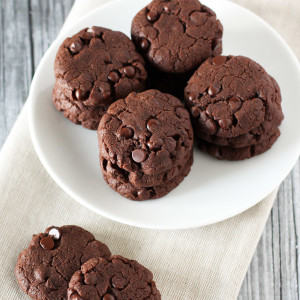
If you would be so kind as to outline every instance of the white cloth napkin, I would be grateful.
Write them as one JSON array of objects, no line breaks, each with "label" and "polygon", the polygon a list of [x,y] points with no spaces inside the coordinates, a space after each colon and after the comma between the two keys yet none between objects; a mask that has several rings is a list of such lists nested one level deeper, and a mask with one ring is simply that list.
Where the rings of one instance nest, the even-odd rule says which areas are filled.
[{"label": "white cloth napkin", "polygon": [[[14,268],[19,252],[28,246],[32,234],[43,231],[47,226],[54,225],[74,224],[84,227],[109,246],[113,254],[119,254],[131,259],[135,259],[150,269],[154,273],[154,277],[163,299],[177,300],[175,299],[227,300],[236,299],[242,282],[276,196],[276,191],[252,208],[238,216],[217,224],[195,229],[176,231],[166,231],[139,229],[114,222],[98,215],[79,205],[57,186],[45,171],[36,154],[31,141],[27,121],[27,112],[28,108],[26,104],[0,153],[0,267],[0,300],[26,299],[26,297],[19,287],[14,276]],[[64,29],[80,16],[109,0],[77,0],[65,24]]]}]

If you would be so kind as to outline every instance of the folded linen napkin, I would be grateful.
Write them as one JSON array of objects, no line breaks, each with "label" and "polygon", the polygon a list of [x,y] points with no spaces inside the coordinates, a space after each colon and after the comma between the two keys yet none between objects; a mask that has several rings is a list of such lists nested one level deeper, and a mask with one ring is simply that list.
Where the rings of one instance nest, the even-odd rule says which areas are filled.
[{"label": "folded linen napkin", "polygon": [[[28,105],[26,104],[0,153],[0,217],[1,223],[0,246],[0,299],[26,299],[18,285],[14,276],[14,268],[19,252],[28,245],[32,234],[42,231],[48,226],[53,225],[75,224],[83,227],[90,231],[100,240],[106,243],[114,254],[119,254],[138,261],[154,272],[154,277],[163,299],[175,299],[227,300],[236,299],[242,282],[276,196],[277,190],[254,207],[234,218],[212,225],[194,229],[175,231],[149,230],[132,227],[115,222],[98,215],[81,206],[60,189],[43,168],[36,154],[31,141],[27,122],[28,114]],[[107,1],[103,0],[77,0],[65,24],[64,29],[85,13]]]}]

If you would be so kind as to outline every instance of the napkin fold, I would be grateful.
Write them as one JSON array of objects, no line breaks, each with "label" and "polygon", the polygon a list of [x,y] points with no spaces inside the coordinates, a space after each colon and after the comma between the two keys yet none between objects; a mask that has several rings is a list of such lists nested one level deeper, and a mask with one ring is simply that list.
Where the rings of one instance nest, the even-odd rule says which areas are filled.
[{"label": "napkin fold", "polygon": [[[115,222],[98,215],[81,206],[60,189],[47,173],[41,164],[36,154],[31,141],[28,125],[28,103],[24,107],[19,117],[0,153],[0,222],[1,226],[0,243],[0,299],[25,299],[24,294],[19,287],[14,276],[14,268],[19,252],[28,246],[32,233],[41,232],[50,225],[76,224],[92,232],[96,238],[107,244],[113,253],[137,260],[152,271],[159,290],[163,299],[177,300],[175,299],[227,300],[236,299],[244,277],[274,201],[277,191],[275,191],[258,204],[247,211],[231,219],[212,225],[194,229],[174,231],[150,230],[132,227]],[[74,5],[63,28],[65,29],[85,13],[109,0],[77,0]]]}]

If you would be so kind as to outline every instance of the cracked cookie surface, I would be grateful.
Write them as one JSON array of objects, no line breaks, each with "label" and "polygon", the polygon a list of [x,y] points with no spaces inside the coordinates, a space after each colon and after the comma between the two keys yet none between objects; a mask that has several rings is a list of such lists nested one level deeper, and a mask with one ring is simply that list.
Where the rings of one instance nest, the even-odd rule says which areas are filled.
[{"label": "cracked cookie surface", "polygon": [[[188,112],[177,98],[171,95],[162,93],[157,90],[149,90],[142,93],[131,93],[126,99],[120,100],[112,104],[100,122],[98,130],[98,135],[100,155],[100,162],[104,177],[111,187],[124,196],[136,200],[141,200],[160,197],[163,193],[156,193],[152,187],[166,183],[177,177],[181,178],[183,173],[187,174],[192,163],[193,131]],[[131,192],[125,191],[124,186],[128,187]],[[147,187],[147,193],[142,192]]]},{"label": "cracked cookie surface", "polygon": [[127,259],[121,256],[113,256],[109,259],[101,258],[95,258],[91,259],[81,266],[81,269],[74,274],[69,283],[68,296],[68,300],[91,300],[131,300],[129,299],[142,300],[146,299],[153,300],[160,300],[161,296],[153,280],[153,274],[147,269],[136,261]]},{"label": "cracked cookie surface", "polygon": [[186,105],[189,109],[195,130],[195,134],[202,139],[206,135],[219,138],[220,144],[233,146],[234,141],[229,138],[234,138],[242,135],[249,134],[247,142],[243,146],[256,141],[255,135],[259,135],[264,134],[276,129],[280,124],[283,118],[281,106],[281,97],[279,88],[275,80],[258,64],[247,57],[239,56],[219,56],[207,59],[198,69],[190,79],[185,90],[185,97]]},{"label": "cracked cookie surface", "polygon": [[107,246],[99,241],[96,241],[93,235],[87,231],[79,227],[70,225],[59,227],[50,227],[46,229],[45,233],[41,233],[33,236],[32,240],[28,248],[22,251],[18,258],[17,264],[15,269],[15,273],[19,284],[24,291],[33,299],[58,300],[62,300],[67,299],[67,293],[68,283],[75,271],[79,270],[82,264],[94,257],[102,257],[109,258],[111,254]]},{"label": "cracked cookie surface", "polygon": [[222,40],[223,28],[220,22],[216,18],[215,13],[197,0],[154,0],[137,14],[133,20],[131,31],[132,40],[150,65],[159,71],[170,73],[185,73],[195,69],[206,59],[211,56],[221,55],[222,49]]},{"label": "cracked cookie surface", "polygon": [[[126,97],[129,93],[134,91],[139,92],[145,89],[147,74],[142,56],[137,52],[133,43],[125,34],[100,27],[85,28],[70,38],[67,38],[60,47],[57,53],[54,67],[55,71],[56,83],[55,89],[60,89],[53,92],[53,103],[58,110],[63,111],[65,116],[75,123],[80,124],[89,129],[96,129],[102,116],[105,112],[110,104],[118,99]],[[82,121],[81,114],[85,115]],[[89,117],[91,117],[91,121],[88,123]]]}]

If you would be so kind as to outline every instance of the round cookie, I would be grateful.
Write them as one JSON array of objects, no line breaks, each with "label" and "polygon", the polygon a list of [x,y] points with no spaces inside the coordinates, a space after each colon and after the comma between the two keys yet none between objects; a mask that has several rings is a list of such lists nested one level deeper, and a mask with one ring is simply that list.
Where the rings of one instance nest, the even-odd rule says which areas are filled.
[{"label": "round cookie", "polygon": [[281,99],[279,87],[273,78],[258,64],[247,57],[239,56],[220,56],[207,59],[198,69],[190,79],[185,90],[185,96],[186,104],[191,114],[196,133],[201,132],[212,136],[216,136],[224,138],[231,138],[246,134],[253,130],[254,134],[262,124],[270,129],[279,125],[283,117],[281,107]]},{"label": "round cookie", "polygon": [[221,146],[214,144],[209,143],[199,139],[199,146],[201,150],[221,160],[223,159],[230,160],[234,161],[247,159],[263,153],[270,149],[276,141],[280,135],[279,128],[275,132],[266,139],[254,145],[237,148],[226,146]]},{"label": "round cookie", "polygon": [[147,74],[144,61],[142,57],[136,50],[134,45],[130,39],[123,33],[99,27],[85,28],[70,38],[67,38],[59,48],[55,61],[55,71],[56,83],[53,94],[53,102],[56,108],[61,111],[74,123],[81,124],[85,127],[91,129],[97,129],[100,120],[110,104],[118,99],[126,97],[129,93],[134,91],[139,92],[145,89]]},{"label": "round cookie", "polygon": [[106,245],[96,240],[92,234],[78,226],[71,226],[53,227],[49,227],[45,232],[33,236],[32,240],[28,248],[22,251],[18,258],[17,264],[15,270],[15,274],[19,284],[23,290],[33,299],[62,300],[67,298],[67,293],[68,283],[75,271],[79,270],[82,264],[94,257],[102,257],[109,258],[111,254],[110,251]]},{"label": "round cookie", "polygon": [[[131,93],[126,99],[118,101],[112,104],[107,112],[103,117],[99,125],[98,134],[101,165],[105,180],[114,188],[121,182],[138,188],[159,185],[180,175],[178,168],[184,166],[192,155],[193,141],[193,132],[189,115],[187,111],[178,99],[168,94],[164,94],[156,90],[149,90],[142,93]],[[112,185],[113,181],[118,183]],[[138,200],[144,200],[143,197]],[[121,194],[121,190],[117,189]]]},{"label": "round cookie", "polygon": [[160,300],[161,296],[153,280],[153,274],[147,269],[136,261],[127,259],[121,256],[113,256],[109,259],[101,258],[95,258],[91,259],[81,266],[81,269],[74,274],[70,280],[68,292],[68,300],[75,300],[128,300],[132,299],[139,300],[147,299],[152,300]]},{"label": "round cookie", "polygon": [[216,18],[215,13],[197,0],[175,0],[171,1],[165,0],[154,0],[137,14],[133,20],[131,30],[132,40],[143,55],[147,62],[154,68],[159,71],[167,73],[186,73],[195,69],[206,59],[211,56],[221,55],[222,49],[222,40],[223,28],[220,22]]}]

